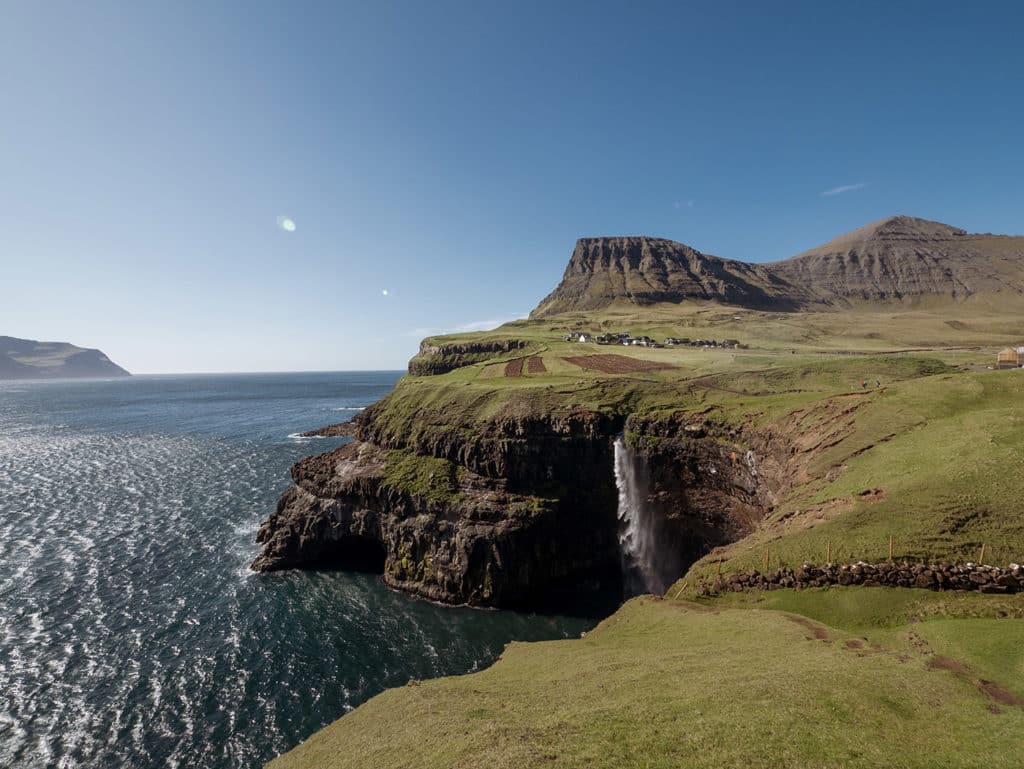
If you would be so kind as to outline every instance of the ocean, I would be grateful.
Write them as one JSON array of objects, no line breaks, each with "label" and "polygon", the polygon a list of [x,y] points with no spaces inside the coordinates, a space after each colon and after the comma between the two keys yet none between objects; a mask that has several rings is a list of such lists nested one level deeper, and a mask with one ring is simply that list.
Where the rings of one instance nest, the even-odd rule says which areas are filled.
[{"label": "ocean", "polygon": [[0,767],[249,769],[260,766],[383,689],[418,679],[476,671],[491,664],[509,641],[575,637],[594,624],[594,620],[443,607],[392,592],[374,575],[339,572],[250,573],[257,528],[289,484],[289,466],[301,457],[340,445],[345,439],[302,439],[297,433],[344,419],[388,393],[401,372],[321,373],[136,377],[119,380],[0,384]]}]

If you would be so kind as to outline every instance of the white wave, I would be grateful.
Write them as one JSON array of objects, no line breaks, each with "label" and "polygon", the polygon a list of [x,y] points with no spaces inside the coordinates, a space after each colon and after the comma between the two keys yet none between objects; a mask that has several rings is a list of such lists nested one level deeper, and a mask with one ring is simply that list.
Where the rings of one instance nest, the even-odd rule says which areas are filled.
[{"label": "white wave", "polygon": [[325,440],[337,436],[313,435],[304,435],[300,433],[291,433],[286,436],[291,440],[297,443],[305,443],[317,440]]}]

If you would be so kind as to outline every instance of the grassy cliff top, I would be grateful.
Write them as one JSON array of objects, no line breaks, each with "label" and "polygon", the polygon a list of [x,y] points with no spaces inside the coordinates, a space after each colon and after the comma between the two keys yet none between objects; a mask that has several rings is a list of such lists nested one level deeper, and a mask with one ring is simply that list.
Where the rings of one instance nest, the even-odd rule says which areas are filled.
[{"label": "grassy cliff top", "polygon": [[580,640],[510,645],[493,668],[471,675],[416,683],[383,693],[270,764],[271,769],[411,768],[510,767],[800,767],[851,767],[1016,766],[1024,718],[1024,597],[951,596],[911,590],[778,591],[758,599],[744,596],[700,604],[637,598]]}]

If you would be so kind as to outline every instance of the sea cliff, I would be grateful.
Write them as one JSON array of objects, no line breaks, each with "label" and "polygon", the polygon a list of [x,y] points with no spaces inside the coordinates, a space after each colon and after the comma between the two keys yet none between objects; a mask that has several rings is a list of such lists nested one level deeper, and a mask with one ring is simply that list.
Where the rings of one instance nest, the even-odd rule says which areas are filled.
[{"label": "sea cliff", "polygon": [[258,533],[263,550],[252,566],[260,571],[323,566],[379,570],[388,586],[437,601],[485,606],[532,607],[571,603],[588,594],[614,595],[623,589],[613,443],[622,434],[651,473],[650,502],[666,519],[665,537],[680,544],[680,568],[684,568],[710,549],[741,538],[770,510],[788,475],[781,469],[793,462],[789,445],[779,437],[709,420],[699,414],[673,413],[664,417],[637,413],[660,388],[630,382],[589,392],[586,404],[575,394],[546,388],[539,392],[505,391],[496,399],[456,382],[407,377],[392,394],[354,419],[354,442],[296,463],[292,471],[293,484]]}]

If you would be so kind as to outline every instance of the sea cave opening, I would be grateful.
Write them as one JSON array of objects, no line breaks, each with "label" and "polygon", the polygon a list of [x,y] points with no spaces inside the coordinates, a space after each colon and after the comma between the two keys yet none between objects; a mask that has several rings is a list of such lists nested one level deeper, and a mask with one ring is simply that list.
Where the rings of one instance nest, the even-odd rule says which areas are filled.
[{"label": "sea cave opening", "polygon": [[385,565],[386,553],[384,545],[379,540],[367,537],[349,536],[336,541],[321,553],[314,563],[315,568],[326,570],[343,570],[374,574],[383,574]]}]

